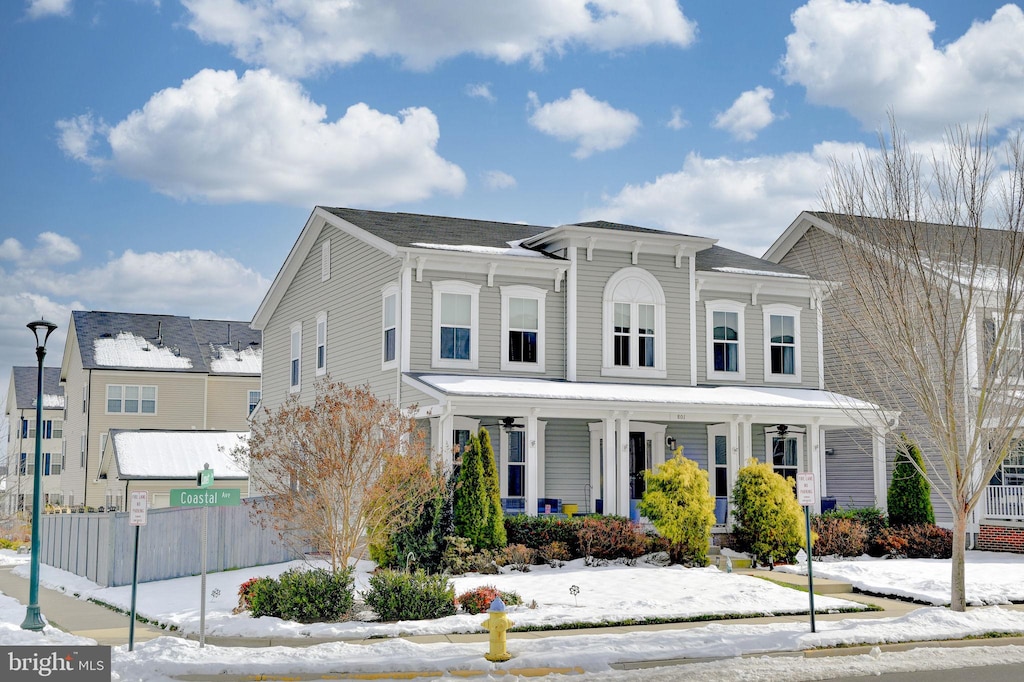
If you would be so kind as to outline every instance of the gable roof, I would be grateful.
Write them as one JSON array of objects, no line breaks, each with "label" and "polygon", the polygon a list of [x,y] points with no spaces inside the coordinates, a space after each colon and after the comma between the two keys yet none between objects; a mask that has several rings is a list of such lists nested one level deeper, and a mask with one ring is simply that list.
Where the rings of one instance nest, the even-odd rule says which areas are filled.
[{"label": "gable roof", "polygon": [[123,480],[133,479],[194,480],[197,472],[208,463],[217,480],[246,480],[249,473],[235,461],[231,453],[232,449],[247,442],[248,432],[152,430],[130,430],[112,429],[99,471],[109,472],[113,463],[118,477]]},{"label": "gable roof", "polygon": [[[12,379],[15,395],[15,405],[9,407],[15,409],[34,409],[37,397],[38,383],[38,367],[13,367],[12,372]],[[60,383],[60,367],[44,367],[43,374],[43,409],[64,409],[64,388]]]},{"label": "gable roof", "polygon": [[787,266],[715,245],[709,248],[697,252],[695,266],[696,271],[705,271],[768,276],[788,277],[796,279],[811,279],[808,275]]},{"label": "gable roof", "polygon": [[541,234],[551,228],[546,227],[480,220],[402,213],[393,213],[345,208],[318,207],[355,225],[397,246],[404,247],[413,247],[422,243],[459,245],[466,244],[488,247],[507,248],[510,242],[517,242]]},{"label": "gable roof", "polygon": [[259,374],[259,369],[248,363],[242,363],[246,371],[216,372],[212,368],[224,349],[234,350],[238,341],[237,348],[258,349],[261,357],[261,332],[250,330],[246,321],[194,320],[184,316],[96,311],[73,311],[72,318],[83,369],[122,369],[206,373]]}]

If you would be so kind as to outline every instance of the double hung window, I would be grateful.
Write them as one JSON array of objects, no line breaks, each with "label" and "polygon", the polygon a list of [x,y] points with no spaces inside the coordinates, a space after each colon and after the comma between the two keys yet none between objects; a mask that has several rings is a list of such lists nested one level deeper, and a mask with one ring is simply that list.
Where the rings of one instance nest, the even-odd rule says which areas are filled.
[{"label": "double hung window", "polygon": [[707,325],[707,379],[745,380],[744,316],[745,306],[741,303],[723,300],[706,302],[705,306]]},{"label": "double hung window", "polygon": [[298,392],[301,387],[301,323],[294,323],[290,330],[290,392]]},{"label": "double hung window", "polygon": [[604,346],[602,374],[608,376],[638,376],[663,378],[667,375],[665,356],[666,337],[665,322],[665,297],[659,281],[642,268],[630,267],[615,273],[606,284],[604,295]]},{"label": "double hung window", "polygon": [[316,365],[315,372],[316,376],[321,376],[326,374],[327,330],[327,312],[322,312],[317,315],[316,322]]},{"label": "double hung window", "polygon": [[107,385],[107,398],[106,413],[111,414],[156,414],[157,408],[157,386],[113,385]]},{"label": "double hung window", "polygon": [[765,381],[773,381],[800,382],[800,308],[783,304],[763,305],[765,336]]},{"label": "double hung window", "polygon": [[472,369],[476,369],[478,365],[478,304],[479,286],[463,282],[446,281],[433,283],[433,366]]},{"label": "double hung window", "polygon": [[395,366],[397,359],[398,327],[398,287],[392,284],[384,289],[382,307],[382,368],[389,368]]},{"label": "double hung window", "polygon": [[545,365],[544,340],[545,304],[546,291],[535,287],[517,285],[501,287],[502,308],[501,369],[508,371],[543,372]]}]

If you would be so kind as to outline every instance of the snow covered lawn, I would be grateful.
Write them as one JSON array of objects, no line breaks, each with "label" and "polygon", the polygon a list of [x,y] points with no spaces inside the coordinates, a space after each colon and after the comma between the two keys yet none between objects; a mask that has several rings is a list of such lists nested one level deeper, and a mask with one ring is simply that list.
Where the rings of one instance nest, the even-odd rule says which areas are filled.
[{"label": "snow covered lawn", "polygon": [[[652,565],[587,567],[579,559],[560,568],[535,567],[528,573],[510,572],[499,575],[470,574],[452,579],[457,595],[480,585],[493,585],[504,591],[515,591],[524,599],[524,606],[509,607],[510,616],[519,627],[549,627],[634,621],[702,619],[707,616],[754,616],[807,612],[807,594],[759,579],[709,568],[656,567]],[[305,637],[358,638],[482,632],[483,616],[463,614],[432,620],[387,623],[356,621],[305,625],[270,617],[252,618],[247,613],[233,614],[240,584],[253,576],[277,576],[288,568],[304,565],[300,560],[281,564],[209,574],[207,580],[206,635],[270,638]],[[137,613],[162,624],[173,625],[186,634],[199,632],[199,576],[139,584],[137,600]],[[87,599],[92,598],[128,611],[132,587],[103,588],[83,578],[43,564],[40,578],[42,585]],[[816,598],[817,611],[864,610],[862,604],[831,597]],[[356,578],[357,593],[367,588],[372,563],[359,562]],[[28,577],[28,565],[14,568],[15,576]],[[573,585],[580,588],[576,597],[569,592]]]},{"label": "snow covered lawn", "polygon": [[[847,581],[860,591],[904,598],[927,604],[948,605],[950,600],[951,560],[925,559],[880,559],[862,557],[857,559],[814,561],[813,566],[814,577]],[[1024,603],[1024,555],[1007,553],[968,551],[965,560],[967,603],[973,605]],[[806,567],[784,566],[775,570],[806,574]]]}]

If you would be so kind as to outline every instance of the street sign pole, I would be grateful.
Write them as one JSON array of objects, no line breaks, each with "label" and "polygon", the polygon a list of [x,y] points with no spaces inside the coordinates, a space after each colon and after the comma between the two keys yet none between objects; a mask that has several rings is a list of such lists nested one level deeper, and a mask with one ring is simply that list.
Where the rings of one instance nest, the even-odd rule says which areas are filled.
[{"label": "street sign pole", "polygon": [[810,618],[811,632],[816,633],[813,578],[813,555],[810,516],[810,506],[814,504],[815,490],[814,472],[802,472],[797,474],[797,484],[798,502],[804,507],[806,536],[808,583],[808,588],[810,607]]},{"label": "street sign pole", "polygon": [[[201,535],[201,590],[199,646],[204,649],[205,645],[206,599],[207,566],[208,556],[207,544],[208,540],[208,526],[209,504],[203,506],[203,512]],[[199,487],[205,489],[210,487],[214,480],[213,471],[204,462],[204,468],[197,473],[197,483]]]},{"label": "street sign pole", "polygon": [[136,609],[138,578],[138,556],[140,527],[147,524],[148,496],[148,491],[132,491],[130,499],[130,525],[134,526],[134,542],[132,584],[129,631],[129,651],[133,651],[136,619]]}]

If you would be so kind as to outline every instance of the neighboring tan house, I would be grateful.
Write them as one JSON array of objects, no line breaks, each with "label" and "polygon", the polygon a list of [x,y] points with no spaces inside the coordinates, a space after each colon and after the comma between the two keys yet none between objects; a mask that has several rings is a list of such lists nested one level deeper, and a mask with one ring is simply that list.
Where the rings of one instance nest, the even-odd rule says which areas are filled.
[{"label": "neighboring tan house", "polygon": [[[13,367],[6,402],[6,416],[8,426],[6,494],[1,498],[7,512],[31,511],[33,494],[38,382],[38,367]],[[59,505],[61,501],[60,477],[63,460],[64,389],[60,384],[60,370],[56,367],[43,367],[43,402],[41,450],[42,460],[42,483],[43,503]]]},{"label": "neighboring tan house", "polygon": [[[473,431],[487,426],[495,448],[504,508],[534,514],[573,504],[581,511],[630,515],[644,490],[643,472],[658,467],[676,446],[707,471],[718,506],[719,531],[724,529],[726,503],[739,468],[751,457],[770,462],[780,474],[815,471],[821,497],[854,494],[884,506],[884,451],[885,425],[867,403],[858,416],[838,405],[847,398],[824,391],[819,307],[825,284],[793,269],[717,246],[712,239],[606,222],[546,227],[316,206],[251,323],[264,338],[263,406],[273,410],[293,393],[308,402],[320,377],[369,386],[377,395],[411,408],[429,429],[435,450],[448,462]],[[833,480],[823,444],[830,429],[867,428],[876,447],[875,468],[868,457],[867,480]]]},{"label": "neighboring tan house", "polygon": [[109,433],[98,469],[100,479],[106,481],[106,498],[115,500],[119,503],[129,499],[131,491],[144,490],[148,492],[149,507],[162,508],[170,505],[169,497],[171,489],[194,488],[198,471],[207,468],[213,470],[214,482],[210,488],[240,488],[242,499],[249,495],[247,456],[243,454],[241,461],[235,451],[247,443],[248,432],[182,430],[126,430],[112,429]]},{"label": "neighboring tan house", "polygon": [[[1017,448],[1010,452],[988,487],[985,496],[969,520],[968,533],[975,535],[978,547],[984,549],[1024,551],[1024,438]],[[843,281],[843,267],[836,239],[850,239],[849,233],[836,225],[840,220],[862,219],[819,212],[802,212],[768,250],[764,257],[769,261]],[[993,311],[980,308],[966,312],[973,325],[966,357],[944,357],[945,362],[956,362],[969,369],[959,375],[977,376],[984,371],[984,359],[979,357],[978,348],[987,334],[987,325],[992,324]],[[887,405],[902,412],[901,420],[909,436],[928,449],[925,431],[912,426],[925,421],[918,407],[907,400],[900,405]],[[836,459],[857,457],[864,450],[865,442],[854,432],[829,444],[842,454]],[[965,229],[954,226],[916,223],[913,229],[924,230],[923,235],[939,244],[948,242],[950,231]],[[947,526],[952,525],[952,516],[947,504],[938,497],[933,485],[933,501],[937,522]],[[837,390],[849,390],[842,385],[842,372],[826,371],[826,383]],[[889,439],[887,476],[891,476],[892,464],[896,454],[895,440]],[[984,239],[1003,239],[997,230],[984,230]],[[932,475],[942,475],[938,463],[932,460]],[[834,352],[835,343],[826,343],[826,357]],[[958,392],[970,390],[962,381]],[[873,234],[867,228],[861,236]],[[826,366],[831,368],[831,360],[827,357]],[[981,246],[979,253],[984,254],[986,248]],[[860,381],[870,381],[865,374]],[[855,347],[846,352],[857,353]]]},{"label": "neighboring tan house", "polygon": [[248,416],[260,399],[262,347],[260,334],[241,321],[195,320],[181,316],[89,311],[73,311],[59,375],[68,399],[65,422],[66,462],[60,481],[64,505],[73,508],[125,509],[123,486],[111,487],[107,481],[117,468],[99,468],[111,430],[134,431],[151,430],[248,431]]}]

